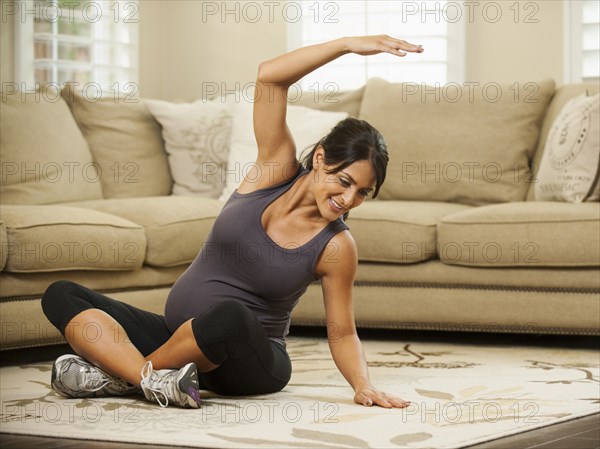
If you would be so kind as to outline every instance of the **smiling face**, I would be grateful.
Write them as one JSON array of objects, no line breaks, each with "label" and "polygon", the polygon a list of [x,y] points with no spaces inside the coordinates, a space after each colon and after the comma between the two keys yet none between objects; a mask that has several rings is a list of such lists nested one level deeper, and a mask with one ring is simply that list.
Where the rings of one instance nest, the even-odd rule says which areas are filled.
[{"label": "smiling face", "polygon": [[334,167],[325,165],[323,156],[325,151],[320,146],[315,152],[313,158],[314,193],[318,208],[322,216],[330,221],[334,221],[345,213],[363,203],[366,198],[373,193],[376,182],[376,175],[371,162],[367,160],[358,160],[337,173],[326,173]]}]

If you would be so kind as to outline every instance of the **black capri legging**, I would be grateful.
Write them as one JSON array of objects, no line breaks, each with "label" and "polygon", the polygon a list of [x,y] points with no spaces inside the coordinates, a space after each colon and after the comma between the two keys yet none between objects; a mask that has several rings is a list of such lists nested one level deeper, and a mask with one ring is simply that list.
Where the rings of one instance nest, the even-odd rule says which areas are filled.
[{"label": "black capri legging", "polygon": [[[211,362],[221,366],[207,373],[199,373],[200,388],[210,390],[222,395],[245,395],[273,393],[282,390],[289,381],[291,374],[291,361],[283,346],[269,339],[253,312],[241,302],[231,299],[224,299],[191,321],[195,339],[202,352]],[[172,335],[166,325],[164,317],[116,300],[73,282],[62,280],[51,283],[42,297],[42,306],[44,313],[50,321],[64,336],[66,327],[77,314],[89,309],[100,309],[115,319],[125,330],[129,339],[144,357],[149,355],[166,342]]]}]

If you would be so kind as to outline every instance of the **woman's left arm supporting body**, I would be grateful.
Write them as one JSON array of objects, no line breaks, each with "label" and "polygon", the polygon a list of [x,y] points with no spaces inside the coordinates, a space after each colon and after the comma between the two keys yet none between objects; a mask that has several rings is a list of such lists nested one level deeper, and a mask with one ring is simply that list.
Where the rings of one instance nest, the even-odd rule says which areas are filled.
[{"label": "woman's left arm supporting body", "polygon": [[[344,231],[337,234],[330,240],[329,245],[323,253],[317,265],[317,272],[321,277],[326,316],[329,347],[337,367],[354,390],[354,401],[359,404],[369,406],[373,404],[388,408],[409,406],[409,402],[389,394],[377,390],[370,381],[366,359],[356,329],[353,310],[353,284],[356,273],[358,259],[354,240],[348,231]],[[333,252],[327,251],[329,247],[336,248]]]}]

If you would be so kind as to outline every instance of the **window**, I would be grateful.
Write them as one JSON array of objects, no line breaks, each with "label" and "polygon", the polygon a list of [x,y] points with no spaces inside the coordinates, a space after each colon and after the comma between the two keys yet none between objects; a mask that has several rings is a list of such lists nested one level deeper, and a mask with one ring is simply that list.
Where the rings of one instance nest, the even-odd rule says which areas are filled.
[{"label": "window", "polygon": [[[437,1],[433,2],[356,0],[352,1],[312,1],[302,2],[302,17],[299,21],[288,20],[288,47],[292,49],[333,39],[346,35],[386,34],[423,45],[426,51],[418,55],[409,55],[399,65],[395,56],[388,54],[373,55],[367,58],[352,54],[336,60],[304,77],[299,83],[304,90],[325,90],[327,82],[335,82],[339,90],[351,90],[364,85],[369,77],[379,77],[395,82],[414,82],[431,84],[464,81],[464,20],[460,20],[462,12],[457,2]],[[401,25],[402,35],[398,36],[399,25]]]},{"label": "window", "polygon": [[16,62],[16,80],[27,85],[57,83],[62,86],[67,82],[79,83],[79,88],[92,84],[101,89],[116,90],[124,90],[128,89],[127,83],[137,83],[138,77],[137,69],[138,41],[138,3],[133,1],[105,1],[61,0],[59,1],[26,1],[16,2],[15,26]]},{"label": "window", "polygon": [[596,0],[564,1],[565,53],[565,76],[565,83],[600,81],[600,2]]}]

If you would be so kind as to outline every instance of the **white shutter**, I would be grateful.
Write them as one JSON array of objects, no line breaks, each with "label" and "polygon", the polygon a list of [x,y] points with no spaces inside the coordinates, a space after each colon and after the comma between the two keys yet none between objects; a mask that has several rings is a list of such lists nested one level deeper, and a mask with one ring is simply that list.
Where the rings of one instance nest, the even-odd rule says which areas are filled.
[{"label": "white shutter", "polygon": [[600,2],[596,0],[573,0],[564,2],[564,46],[565,50],[564,61],[565,66],[564,73],[565,83],[576,83],[584,81],[600,81]]},{"label": "white shutter", "polygon": [[372,77],[380,77],[393,82],[414,82],[431,84],[464,81],[464,20],[455,19],[452,2],[442,1],[429,2],[352,0],[348,1],[318,1],[302,2],[303,8],[302,18],[297,22],[288,23],[288,42],[289,50],[346,36],[380,34],[385,34],[424,46],[425,52],[421,54],[409,54],[399,62],[398,57],[388,54],[382,54],[366,57],[355,55],[346,55],[318,69],[299,82],[304,90],[324,90],[323,85],[334,83],[339,90],[351,90],[359,87]]},{"label": "white shutter", "polygon": [[138,83],[138,3],[134,1],[59,2],[53,1],[36,0],[18,2],[20,15],[16,18],[15,27],[17,49],[21,54],[16,65],[16,80],[24,84],[26,89],[32,89],[31,83],[56,83],[62,86],[65,82],[79,83],[79,87],[85,87],[92,84],[97,87],[95,94],[111,95],[118,90],[132,90],[130,83]]},{"label": "white shutter", "polygon": [[597,80],[600,78],[600,2],[597,0],[587,0],[583,3],[581,16],[582,26],[582,69],[581,67],[582,80],[586,81]]}]

